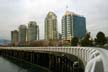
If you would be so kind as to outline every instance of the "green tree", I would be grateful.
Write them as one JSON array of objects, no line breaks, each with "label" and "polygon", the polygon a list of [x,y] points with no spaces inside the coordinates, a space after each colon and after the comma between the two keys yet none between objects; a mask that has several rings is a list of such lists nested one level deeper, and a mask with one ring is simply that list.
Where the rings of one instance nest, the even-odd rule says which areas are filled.
[{"label": "green tree", "polygon": [[79,41],[80,40],[76,37],[73,37],[71,41],[71,46],[77,46]]},{"label": "green tree", "polygon": [[91,38],[90,40],[91,35],[90,37],[90,33],[87,33],[85,37],[81,40],[80,44],[83,46],[93,46],[93,42]]},{"label": "green tree", "polygon": [[96,45],[104,45],[107,41],[107,40],[104,33],[102,32],[98,32],[96,36],[96,37],[95,41]]},{"label": "green tree", "polygon": [[106,37],[107,43],[108,41],[108,37]]}]

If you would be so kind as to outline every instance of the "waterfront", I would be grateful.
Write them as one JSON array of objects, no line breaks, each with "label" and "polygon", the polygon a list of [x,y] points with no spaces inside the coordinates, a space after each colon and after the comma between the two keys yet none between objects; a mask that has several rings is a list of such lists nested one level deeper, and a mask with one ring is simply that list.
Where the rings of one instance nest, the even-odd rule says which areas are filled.
[{"label": "waterfront", "polygon": [[27,62],[16,59],[8,57],[9,58],[5,57],[1,57],[0,55],[0,72],[48,72],[48,71],[36,65],[31,64]]}]

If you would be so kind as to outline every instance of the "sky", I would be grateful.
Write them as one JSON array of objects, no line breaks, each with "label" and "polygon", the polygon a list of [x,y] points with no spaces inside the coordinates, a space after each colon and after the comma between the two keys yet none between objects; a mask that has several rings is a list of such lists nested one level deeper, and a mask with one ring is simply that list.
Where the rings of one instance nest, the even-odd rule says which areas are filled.
[{"label": "sky", "polygon": [[[58,24],[58,32],[61,32],[61,19],[63,15],[64,15],[67,10],[70,11],[75,12],[75,13],[83,16],[86,17],[86,23],[87,31],[90,32],[92,37],[95,37],[96,33],[100,31],[104,32],[107,37],[108,35],[108,0],[0,0],[0,39],[6,39],[10,40],[11,38],[11,32],[9,32],[16,29],[18,30],[19,25],[26,24],[24,25],[28,25],[29,21],[36,21],[39,26],[40,30],[40,39],[44,39],[44,20],[49,11],[50,11],[54,12],[57,16]],[[68,9],[67,7],[68,5]]]}]

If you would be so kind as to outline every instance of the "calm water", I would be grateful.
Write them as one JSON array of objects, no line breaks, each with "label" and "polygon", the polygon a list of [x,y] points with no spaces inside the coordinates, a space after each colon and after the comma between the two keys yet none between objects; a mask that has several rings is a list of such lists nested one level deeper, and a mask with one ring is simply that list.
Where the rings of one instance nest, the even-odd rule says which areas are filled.
[{"label": "calm water", "polygon": [[23,61],[11,58],[5,58],[7,57],[3,58],[5,57],[0,57],[0,72],[48,72],[48,71],[42,68],[37,66],[38,65],[34,65]]}]

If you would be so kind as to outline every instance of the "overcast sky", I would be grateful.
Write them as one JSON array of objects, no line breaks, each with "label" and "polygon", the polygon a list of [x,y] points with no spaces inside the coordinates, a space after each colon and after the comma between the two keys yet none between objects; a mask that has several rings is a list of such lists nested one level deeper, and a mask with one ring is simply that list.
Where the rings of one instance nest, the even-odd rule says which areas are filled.
[{"label": "overcast sky", "polygon": [[[30,21],[36,21],[40,28],[40,38],[43,39],[44,37],[44,20],[48,12],[50,11],[54,12],[57,16],[58,20],[58,31],[61,32],[61,19],[67,9],[68,10],[74,12],[85,17],[86,17],[86,24],[88,32],[91,32],[93,37],[95,37],[96,33],[100,31],[103,31],[108,37],[108,0],[0,0],[0,39],[9,39],[10,41],[11,34],[10,36],[10,31],[16,29],[18,29],[19,25],[23,24],[28,25],[27,23]],[[68,5],[68,8],[65,7]]]}]

